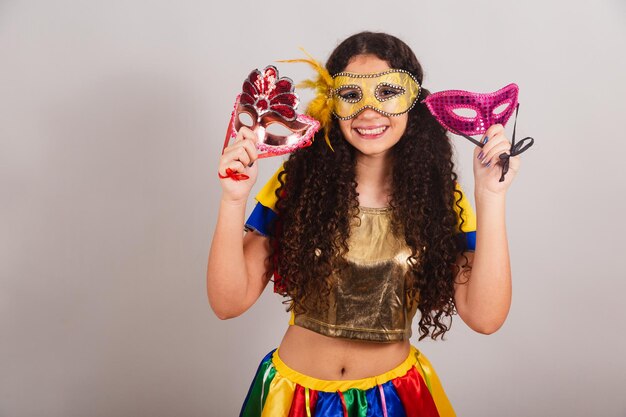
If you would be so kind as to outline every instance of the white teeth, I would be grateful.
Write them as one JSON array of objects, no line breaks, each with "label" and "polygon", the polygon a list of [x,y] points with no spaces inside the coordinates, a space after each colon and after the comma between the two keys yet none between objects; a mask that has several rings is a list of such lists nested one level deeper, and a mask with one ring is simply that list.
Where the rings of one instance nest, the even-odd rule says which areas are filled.
[{"label": "white teeth", "polygon": [[386,128],[386,126],[382,126],[374,129],[366,129],[356,128],[357,132],[362,135],[376,135],[382,133]]}]

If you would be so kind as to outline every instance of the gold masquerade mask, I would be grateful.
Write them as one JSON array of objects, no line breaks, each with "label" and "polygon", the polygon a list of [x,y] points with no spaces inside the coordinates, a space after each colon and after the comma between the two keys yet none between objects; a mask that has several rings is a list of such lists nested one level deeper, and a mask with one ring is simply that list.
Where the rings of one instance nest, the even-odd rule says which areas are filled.
[{"label": "gold masquerade mask", "polygon": [[333,113],[341,120],[351,119],[366,109],[370,108],[386,116],[396,116],[407,112],[416,104],[420,91],[420,85],[413,75],[406,71],[399,69],[392,69],[376,74],[359,74],[344,72],[339,73],[333,76],[333,87],[329,92],[333,99]]}]

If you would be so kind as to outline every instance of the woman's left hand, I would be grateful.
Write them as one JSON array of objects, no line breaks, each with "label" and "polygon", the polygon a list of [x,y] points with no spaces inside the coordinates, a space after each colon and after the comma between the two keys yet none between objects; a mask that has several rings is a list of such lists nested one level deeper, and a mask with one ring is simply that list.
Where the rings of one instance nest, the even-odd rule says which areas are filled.
[{"label": "woman's left hand", "polygon": [[483,144],[486,137],[487,141],[482,148],[476,146],[474,153],[474,160],[473,167],[475,183],[475,192],[485,192],[504,195],[518,172],[521,163],[519,155],[510,158],[508,171],[506,174],[503,182],[499,182],[502,174],[503,161],[499,156],[504,153],[510,154],[511,144],[505,134],[504,127],[500,124],[496,124],[489,127],[482,139]]}]

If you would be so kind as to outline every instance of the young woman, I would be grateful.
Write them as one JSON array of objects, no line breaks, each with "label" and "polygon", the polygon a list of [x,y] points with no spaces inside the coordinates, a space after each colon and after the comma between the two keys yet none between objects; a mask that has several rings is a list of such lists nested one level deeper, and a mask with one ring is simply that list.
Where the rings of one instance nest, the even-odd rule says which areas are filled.
[{"label": "young woman", "polygon": [[[244,416],[449,416],[455,414],[428,359],[410,343],[412,319],[419,309],[419,339],[441,337],[449,329],[451,316],[456,312],[471,329],[484,334],[494,333],[505,321],[511,302],[511,279],[505,223],[505,194],[519,168],[519,156],[512,157],[505,181],[499,182],[501,171],[499,155],[511,150],[502,125],[490,125],[474,155],[476,217],[456,181],[450,139],[421,101],[431,93],[422,87],[423,71],[412,50],[398,38],[382,33],[363,32],[347,38],[333,52],[325,66],[335,83],[327,102],[334,114],[326,134],[320,130],[311,146],[294,152],[260,194],[244,236],[241,232],[250,191],[257,178],[255,135],[244,126],[220,158],[219,170],[223,192],[208,264],[207,279],[209,301],[216,315],[223,320],[241,315],[257,300],[273,275],[275,291],[287,297],[292,321],[279,347],[262,360],[240,414]],[[235,181],[226,177],[227,171],[247,174],[248,180]]]}]

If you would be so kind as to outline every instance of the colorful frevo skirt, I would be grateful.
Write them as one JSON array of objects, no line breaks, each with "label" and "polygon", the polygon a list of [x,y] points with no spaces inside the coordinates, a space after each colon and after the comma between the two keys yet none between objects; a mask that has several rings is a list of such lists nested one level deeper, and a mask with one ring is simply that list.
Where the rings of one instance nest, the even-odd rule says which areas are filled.
[{"label": "colorful frevo skirt", "polygon": [[406,360],[395,368],[383,374],[358,380],[321,380],[300,373],[288,367],[279,357],[277,349],[272,350],[263,358],[254,378],[241,410],[240,417],[405,417],[443,417],[456,416],[442,387],[439,379],[427,358],[412,345],[411,350]]}]

